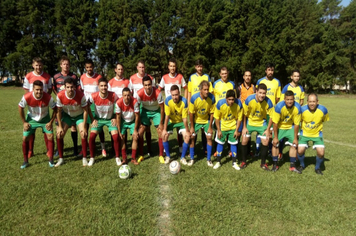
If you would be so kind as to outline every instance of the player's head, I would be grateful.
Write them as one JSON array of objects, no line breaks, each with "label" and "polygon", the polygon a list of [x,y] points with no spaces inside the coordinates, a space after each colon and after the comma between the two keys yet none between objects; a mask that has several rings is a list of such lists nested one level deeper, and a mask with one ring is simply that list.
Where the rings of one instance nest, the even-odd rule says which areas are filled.
[{"label": "player's head", "polygon": [[235,95],[235,91],[232,89],[231,89],[227,91],[226,94],[226,101],[228,106],[232,106],[233,102],[234,104],[236,93]]},{"label": "player's head", "polygon": [[228,79],[229,72],[227,68],[227,67],[224,66],[220,68],[220,73],[219,73],[222,80],[225,81]]},{"label": "player's head", "polygon": [[101,94],[107,94],[108,90],[108,80],[107,82],[106,78],[103,77],[99,79],[98,83],[98,87]]},{"label": "player's head", "polygon": [[73,78],[69,76],[66,76],[64,79],[64,87],[66,88],[64,88],[68,96],[71,97],[74,95],[74,91],[76,87],[75,83]]},{"label": "player's head", "polygon": [[37,57],[33,58],[32,62],[32,66],[34,70],[35,73],[39,75],[40,74],[43,72],[43,62],[41,58],[40,57]]},{"label": "player's head", "polygon": [[178,103],[180,98],[180,94],[179,87],[176,85],[172,85],[170,89],[170,91],[172,98],[175,103]]},{"label": "player's head", "polygon": [[266,77],[269,79],[273,79],[274,70],[275,66],[273,63],[266,63],[265,69]]},{"label": "player's head", "polygon": [[121,78],[123,77],[124,73],[124,68],[123,64],[119,63],[117,63],[115,69],[116,76],[120,77]]},{"label": "player's head", "polygon": [[295,100],[293,91],[289,90],[287,91],[286,92],[284,98],[285,103],[287,107],[287,108],[291,108],[294,104],[294,102]]},{"label": "player's head", "polygon": [[203,73],[203,63],[201,59],[197,59],[199,60],[196,60],[195,65],[196,72],[200,75],[204,74]]},{"label": "player's head", "polygon": [[138,73],[142,78],[145,74],[145,62],[143,60],[139,60],[137,64],[137,69]]},{"label": "player's head", "polygon": [[201,97],[205,98],[204,99],[208,97],[209,89],[210,85],[208,81],[204,80],[199,84],[199,88],[201,96]]},{"label": "player's head", "polygon": [[300,79],[300,71],[296,69],[297,70],[293,70],[291,76],[292,81],[296,84],[298,84],[298,83]]},{"label": "player's head", "polygon": [[90,76],[94,74],[94,64],[93,60],[89,59],[85,60],[85,69]]},{"label": "player's head", "polygon": [[146,75],[147,76],[144,76],[142,80],[143,86],[146,92],[146,94],[151,94],[152,90],[152,81],[150,77]]},{"label": "player's head", "polygon": [[251,83],[252,75],[251,71],[247,70],[246,70],[243,75],[244,82],[249,85]]},{"label": "player's head", "polygon": [[173,75],[176,73],[176,63],[177,65],[176,60],[175,58],[171,58],[169,61],[168,67],[169,71],[170,74]]},{"label": "player's head", "polygon": [[265,99],[267,91],[267,87],[266,85],[262,83],[263,84],[258,85],[258,87],[256,91],[256,98],[258,102],[262,102]]},{"label": "player's head", "polygon": [[315,93],[310,93],[308,96],[307,101],[308,107],[310,111],[315,111],[317,107],[318,103],[319,105],[318,95]]},{"label": "player's head", "polygon": [[34,96],[38,99],[40,99],[42,97],[43,93],[43,82],[39,80],[37,80],[33,82],[33,88]]},{"label": "player's head", "polygon": [[125,87],[122,91],[123,101],[124,99],[125,104],[129,104],[131,100],[131,92],[129,88],[127,87]]},{"label": "player's head", "polygon": [[66,56],[62,56],[59,62],[61,68],[61,72],[63,72],[67,74],[69,73],[70,65],[70,61],[68,57]]}]

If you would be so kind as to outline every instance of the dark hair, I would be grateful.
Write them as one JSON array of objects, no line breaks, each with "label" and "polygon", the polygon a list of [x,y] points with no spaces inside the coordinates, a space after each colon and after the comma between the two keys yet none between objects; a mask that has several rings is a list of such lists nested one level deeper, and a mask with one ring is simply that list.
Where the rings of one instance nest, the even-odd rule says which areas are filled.
[{"label": "dark hair", "polygon": [[70,84],[74,85],[75,83],[74,84],[74,79],[72,77],[68,76],[67,75],[64,79],[64,86],[66,84]]},{"label": "dark hair", "polygon": [[204,80],[200,82],[202,83],[199,84],[199,90],[202,90],[204,86],[208,86],[209,88],[210,85],[208,81]]},{"label": "dark hair", "polygon": [[296,69],[292,71],[291,75],[293,75],[295,72],[299,74],[300,76],[300,71],[297,69]]},{"label": "dark hair", "polygon": [[178,90],[179,92],[179,87],[176,85],[172,85],[170,89],[170,91],[173,91]]},{"label": "dark hair", "polygon": [[228,71],[227,67],[225,66],[224,66],[220,68],[220,72],[225,70]]},{"label": "dark hair", "polygon": [[38,86],[43,87],[43,82],[39,80],[35,80],[33,83],[33,86]]},{"label": "dark hair", "polygon": [[226,98],[232,97],[236,98],[236,94],[234,90],[232,89],[231,89],[227,91],[226,94]]},{"label": "dark hair", "polygon": [[94,63],[92,59],[86,59],[84,64],[92,64],[90,65],[94,66]]},{"label": "dark hair", "polygon": [[34,57],[32,61],[32,63],[38,62],[36,63],[42,63],[43,65],[43,62],[41,58],[39,57]]},{"label": "dark hair", "polygon": [[169,60],[169,64],[171,62],[175,64],[177,64],[177,62],[175,58],[170,58]]},{"label": "dark hair", "polygon": [[151,81],[151,85],[152,83],[152,81],[150,77],[151,76],[145,75],[142,80],[142,84],[144,84],[145,81]]},{"label": "dark hair", "polygon": [[318,100],[318,95],[315,93],[313,92],[308,95],[308,99],[306,100],[309,100],[309,97],[313,95],[314,97],[315,95],[317,102]]},{"label": "dark hair", "polygon": [[267,91],[267,86],[263,83],[259,85],[258,86],[257,90],[261,90],[260,89]]},{"label": "dark hair", "polygon": [[126,87],[121,91],[124,92],[131,92],[129,88],[127,87]]},{"label": "dark hair", "polygon": [[64,55],[63,55],[60,60],[60,64],[62,64],[63,61],[68,61],[70,64],[70,61],[68,57]]},{"label": "dark hair", "polygon": [[123,64],[118,62],[118,64],[117,62],[115,67],[116,69],[118,65],[120,65],[124,68]]},{"label": "dark hair", "polygon": [[250,72],[250,73],[252,77],[252,73],[251,70],[245,70],[243,75],[245,75],[246,72]]},{"label": "dark hair", "polygon": [[107,85],[108,81],[106,80],[107,79],[103,77],[98,80],[98,86],[101,82],[105,82]]},{"label": "dark hair", "polygon": [[203,67],[203,63],[201,59],[198,59],[197,61],[196,59],[195,66],[202,65]]},{"label": "dark hair", "polygon": [[275,66],[273,63],[269,62],[267,64],[266,62],[265,69],[267,70],[269,68],[274,68]]},{"label": "dark hair", "polygon": [[293,96],[294,98],[294,94],[293,91],[290,90],[286,91],[285,96],[285,97],[289,96]]},{"label": "dark hair", "polygon": [[137,67],[139,63],[140,63],[144,65],[145,65],[145,61],[143,60],[139,60],[137,63]]}]

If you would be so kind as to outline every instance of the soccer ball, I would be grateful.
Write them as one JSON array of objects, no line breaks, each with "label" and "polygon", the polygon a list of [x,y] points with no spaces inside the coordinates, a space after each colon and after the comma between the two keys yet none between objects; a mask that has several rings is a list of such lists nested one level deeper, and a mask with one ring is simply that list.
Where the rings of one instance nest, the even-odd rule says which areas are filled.
[{"label": "soccer ball", "polygon": [[180,171],[180,163],[177,161],[172,161],[169,166],[170,172],[173,174],[178,174]]},{"label": "soccer ball", "polygon": [[118,174],[119,172],[119,177],[122,179],[126,179],[130,178],[131,174],[131,168],[127,165],[122,165],[119,169]]}]

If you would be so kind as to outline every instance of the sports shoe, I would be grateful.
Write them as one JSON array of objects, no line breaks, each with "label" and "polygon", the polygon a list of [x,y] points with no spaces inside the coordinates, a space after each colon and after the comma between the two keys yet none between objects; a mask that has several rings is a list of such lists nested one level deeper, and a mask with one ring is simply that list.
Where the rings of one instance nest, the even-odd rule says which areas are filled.
[{"label": "sports shoe", "polygon": [[242,162],[240,166],[240,169],[245,169],[247,166],[248,165],[244,162]]},{"label": "sports shoe", "polygon": [[49,167],[51,167],[51,168],[55,166],[55,163],[54,165],[53,161],[51,161],[53,162],[49,161]]},{"label": "sports shoe", "polygon": [[79,154],[78,153],[77,157],[82,157],[83,155],[83,151],[81,150]]},{"label": "sports shoe", "polygon": [[279,153],[278,156],[278,160],[283,160],[283,156],[282,153]]},{"label": "sports shoe", "polygon": [[169,164],[170,162],[170,157],[166,156],[165,159],[165,164]]},{"label": "sports shoe", "polygon": [[127,160],[128,159],[123,159],[122,163],[121,164],[123,165],[128,163]]},{"label": "sports shoe", "polygon": [[323,173],[320,169],[316,169],[315,172],[315,173],[319,175],[323,175]]},{"label": "sports shoe", "polygon": [[56,164],[55,163],[55,167],[58,167],[64,163],[64,162],[63,158],[59,158]]},{"label": "sports shoe", "polygon": [[180,159],[180,161],[183,165],[187,165],[188,164],[185,158],[184,157]]},{"label": "sports shoe", "polygon": [[232,167],[237,170],[241,170],[240,169],[239,165],[235,162],[233,162]]},{"label": "sports shoe", "polygon": [[208,160],[210,161],[207,161],[207,165],[210,167],[213,167],[213,165],[212,161]]},{"label": "sports shoe", "polygon": [[83,164],[83,167],[86,167],[88,164],[87,158],[83,158],[82,160]]},{"label": "sports shoe", "polygon": [[230,150],[229,155],[229,157],[232,157],[232,152]]},{"label": "sports shoe", "polygon": [[254,155],[254,157],[259,157],[259,152],[256,152]]},{"label": "sports shoe", "polygon": [[194,160],[190,159],[192,160],[189,160],[187,165],[190,166],[192,166],[194,164]]},{"label": "sports shoe", "polygon": [[218,162],[214,165],[213,169],[219,169],[217,168],[221,167],[221,163],[219,162]]},{"label": "sports shoe", "polygon": [[290,167],[289,170],[293,172],[295,172],[299,174],[302,174],[301,170],[300,172],[296,167]]},{"label": "sports shoe", "polygon": [[104,149],[102,149],[102,156],[105,157],[107,156],[106,150]]},{"label": "sports shoe", "polygon": [[90,167],[94,164],[95,160],[92,156],[89,161],[88,166]]},{"label": "sports shoe", "polygon": [[24,169],[29,166],[29,163],[28,162],[24,162],[21,166],[21,169]]},{"label": "sports shoe", "polygon": [[217,152],[216,152],[212,155],[215,157],[217,157]]},{"label": "sports shoe", "polygon": [[163,164],[165,163],[165,160],[163,156],[160,156],[159,158],[159,162]]},{"label": "sports shoe", "polygon": [[183,149],[183,147],[179,147],[179,153],[182,153]]},{"label": "sports shoe", "polygon": [[274,164],[271,170],[271,171],[275,172],[279,170],[279,166],[275,165]]},{"label": "sports shoe", "polygon": [[143,161],[144,159],[144,157],[142,156],[140,156],[137,161],[139,163]]},{"label": "sports shoe", "polygon": [[148,151],[147,156],[150,157],[150,153]]},{"label": "sports shoe", "polygon": [[30,158],[34,156],[34,154],[31,149],[30,151],[29,149],[28,154],[28,158]]},{"label": "sports shoe", "polygon": [[132,159],[131,162],[135,165],[139,165],[139,162],[136,161],[136,159]]},{"label": "sports shoe", "polygon": [[301,172],[306,168],[302,166],[298,166],[300,167],[297,167],[297,170],[301,171]]},{"label": "sports shoe", "polygon": [[119,157],[118,158],[117,156],[116,161],[117,166],[121,166],[122,164],[122,163]]},{"label": "sports shoe", "polygon": [[271,171],[270,170],[267,164],[261,164],[261,166],[260,166],[263,170],[267,171]]}]

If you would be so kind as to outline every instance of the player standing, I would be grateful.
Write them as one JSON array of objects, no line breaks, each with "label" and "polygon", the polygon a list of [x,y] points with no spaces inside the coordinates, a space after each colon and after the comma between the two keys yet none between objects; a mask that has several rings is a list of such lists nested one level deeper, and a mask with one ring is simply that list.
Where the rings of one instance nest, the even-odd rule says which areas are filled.
[{"label": "player standing", "polygon": [[[19,104],[19,111],[21,119],[23,123],[23,141],[22,146],[24,161],[20,168],[22,169],[26,168],[29,164],[28,162],[29,150],[29,136],[35,132],[37,128],[41,127],[43,131],[47,137],[47,145],[49,160],[49,166],[52,167],[54,166],[53,160],[53,156],[54,146],[52,124],[55,118],[56,114],[56,105],[51,96],[43,91],[44,84],[39,80],[33,81],[31,86],[32,92],[26,93],[22,98]],[[28,107],[28,113],[25,119],[24,111],[25,107]],[[53,109],[52,119],[50,118],[49,107]]]},{"label": "player standing", "polygon": [[[140,111],[139,104],[136,99],[132,97],[131,90],[127,87],[122,90],[123,97],[119,99],[116,103],[116,116],[119,134],[122,140],[126,140],[126,134],[127,136],[126,130],[129,129],[132,136],[132,151],[131,160],[135,165],[139,164],[136,159],[136,153],[138,142],[139,137],[138,133],[138,129],[140,122]],[[127,162],[126,143],[121,141],[121,151],[123,159],[122,164],[126,164]]]},{"label": "player standing", "polygon": [[178,129],[179,134],[183,135],[184,139],[183,149],[182,149],[180,162],[184,165],[187,165],[187,162],[185,158],[186,153],[189,147],[190,135],[188,123],[187,119],[188,113],[188,104],[186,99],[180,95],[180,91],[178,85],[172,85],[170,88],[170,95],[165,100],[165,115],[166,115],[164,123],[162,135],[163,139],[163,145],[166,152],[166,157],[165,162],[167,165],[170,161],[170,153],[168,139],[169,139],[169,135],[173,133],[174,128]]},{"label": "player standing", "polygon": [[87,166],[91,166],[94,164],[95,148],[95,139],[98,133],[103,131],[103,127],[106,125],[113,139],[113,149],[115,150],[116,162],[117,166],[121,166],[121,161],[119,157],[119,138],[116,120],[114,113],[115,104],[118,99],[117,94],[108,90],[108,81],[104,78],[99,78],[98,84],[99,92],[91,93],[89,100],[93,107],[94,105],[94,114],[88,114],[91,118],[92,122],[90,135],[89,142],[90,156],[90,160]]},{"label": "player standing", "polygon": [[210,84],[207,80],[203,80],[199,85],[200,92],[193,95],[191,98],[189,105],[189,109],[190,115],[189,113],[190,125],[190,132],[193,137],[190,143],[190,153],[191,159],[188,163],[189,166],[193,165],[194,161],[194,151],[195,141],[194,137],[199,130],[203,130],[201,131],[206,133],[205,134],[207,138],[207,164],[209,167],[213,167],[211,160],[212,146],[212,142],[213,128],[212,130],[213,117],[215,106],[215,99],[213,94],[209,92]]},{"label": "player standing", "polygon": [[244,81],[238,88],[240,96],[239,98],[242,104],[246,100],[248,96],[254,94],[256,91],[255,86],[251,83],[252,77],[251,71],[248,71],[248,70],[244,72],[243,79]]},{"label": "player standing", "polygon": [[130,80],[125,78],[124,75],[124,68],[123,64],[119,63],[117,63],[115,69],[116,76],[111,79],[108,84],[108,91],[110,91],[115,92],[119,99],[120,98],[122,97],[122,92],[125,87],[128,87],[132,92],[132,87],[130,83]]},{"label": "player standing", "polygon": [[300,167],[298,168],[301,172],[305,167],[304,161],[305,157],[305,151],[308,146],[308,141],[312,141],[317,153],[316,160],[315,170],[316,174],[323,175],[323,173],[320,168],[320,167],[324,160],[325,150],[323,135],[323,122],[328,121],[329,117],[328,110],[324,106],[319,104],[318,96],[314,93],[309,93],[307,100],[307,105],[302,106],[302,131],[299,137],[298,156],[300,163]]},{"label": "player standing", "polygon": [[235,95],[235,90],[231,89],[226,92],[226,98],[219,100],[216,106],[214,113],[215,123],[217,128],[217,132],[215,140],[217,143],[217,162],[214,166],[214,170],[221,166],[221,157],[223,150],[223,146],[227,138],[230,145],[230,149],[232,156],[232,167],[237,170],[241,170],[236,161],[237,155],[237,149],[238,141],[240,134],[238,130],[240,126],[241,122],[243,118],[243,106],[240,100],[237,99]]},{"label": "player standing", "polygon": [[298,83],[300,79],[300,74],[299,70],[293,70],[292,72],[291,79],[292,81],[288,84],[283,87],[281,94],[281,100],[284,100],[285,93],[289,90],[293,92],[295,101],[301,105],[302,106],[304,102],[304,96],[305,98],[304,92],[304,88],[300,85]]},{"label": "player standing", "polygon": [[64,163],[63,157],[63,153],[64,143],[63,139],[69,127],[70,127],[74,124],[77,125],[80,133],[82,146],[83,158],[83,166],[87,166],[88,164],[86,156],[87,156],[87,132],[86,127],[88,111],[87,101],[85,95],[80,91],[76,89],[76,83],[71,77],[67,77],[64,81],[65,90],[58,93],[57,98],[57,109],[58,107],[57,118],[58,123],[57,132],[57,144],[59,155],[59,159],[56,164],[56,168]]}]

